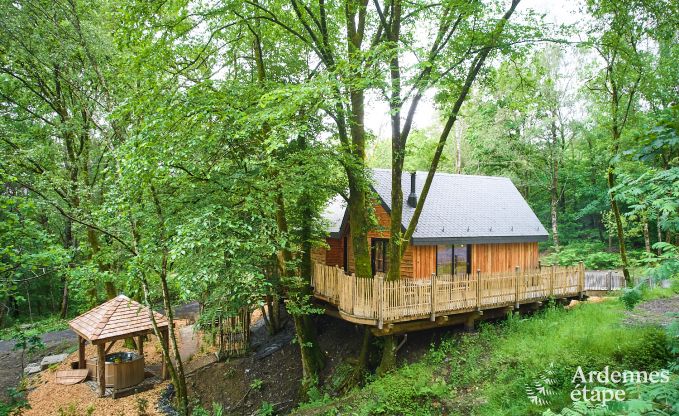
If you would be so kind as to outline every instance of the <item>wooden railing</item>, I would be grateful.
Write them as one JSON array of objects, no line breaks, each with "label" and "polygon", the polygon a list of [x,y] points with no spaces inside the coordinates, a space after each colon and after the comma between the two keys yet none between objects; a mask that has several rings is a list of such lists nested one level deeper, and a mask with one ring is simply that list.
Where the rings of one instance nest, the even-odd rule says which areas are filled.
[{"label": "wooden railing", "polygon": [[383,275],[378,274],[375,278],[363,278],[345,274],[343,269],[315,263],[312,281],[315,296],[336,305],[340,313],[357,321],[373,322],[381,328],[384,322],[393,322],[429,318],[433,321],[437,316],[510,306],[517,306],[522,303],[535,302],[552,297],[567,297],[581,294],[584,290],[584,266],[568,267],[544,267],[540,269],[522,271],[518,269],[507,273],[482,273],[447,275],[432,275],[427,279],[402,279],[395,281],[386,281]]}]

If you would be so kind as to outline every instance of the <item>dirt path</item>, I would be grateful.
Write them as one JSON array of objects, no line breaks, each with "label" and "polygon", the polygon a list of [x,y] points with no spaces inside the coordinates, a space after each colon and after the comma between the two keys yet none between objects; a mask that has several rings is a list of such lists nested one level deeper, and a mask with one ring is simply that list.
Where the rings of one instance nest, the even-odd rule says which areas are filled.
[{"label": "dirt path", "polygon": [[[72,341],[75,346],[77,335],[69,329],[66,330],[50,332],[41,335],[41,340],[46,346],[50,346],[54,344],[61,343],[65,341]],[[12,352],[15,344],[15,340],[0,340],[0,353]]]},{"label": "dirt path", "polygon": [[635,325],[652,325],[667,326],[676,321],[679,313],[679,294],[672,297],[656,299],[639,304],[631,311],[627,311],[627,317],[625,323]]},{"label": "dirt path", "polygon": [[[15,341],[10,340],[8,341],[0,341],[0,400],[6,398],[6,392],[8,388],[17,386],[23,370],[21,362],[21,351],[14,351]],[[46,347],[30,356],[24,358],[24,364],[41,360],[44,356],[61,353],[77,346],[77,335],[70,330],[64,330],[44,333],[41,338]]]},{"label": "dirt path", "polygon": [[198,351],[200,338],[198,334],[194,332],[194,325],[188,325],[179,329],[179,355],[183,362],[188,362],[196,353]]}]

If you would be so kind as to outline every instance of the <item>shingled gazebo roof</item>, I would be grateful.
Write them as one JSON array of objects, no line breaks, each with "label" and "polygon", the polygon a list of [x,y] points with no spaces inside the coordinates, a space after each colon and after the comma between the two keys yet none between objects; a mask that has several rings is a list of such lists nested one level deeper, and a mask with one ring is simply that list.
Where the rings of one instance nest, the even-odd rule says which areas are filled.
[{"label": "shingled gazebo roof", "polygon": [[[152,322],[149,316],[149,309],[123,295],[120,295],[69,321],[69,325],[77,334],[95,344],[99,344],[125,338],[151,333],[153,329]],[[158,328],[168,327],[167,318],[157,312],[153,312]]]}]

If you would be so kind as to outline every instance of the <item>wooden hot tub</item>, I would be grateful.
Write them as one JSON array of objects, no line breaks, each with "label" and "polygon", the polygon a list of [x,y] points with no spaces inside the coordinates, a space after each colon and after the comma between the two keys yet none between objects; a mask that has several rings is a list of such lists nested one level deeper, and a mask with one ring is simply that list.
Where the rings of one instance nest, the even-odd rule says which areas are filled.
[{"label": "wooden hot tub", "polygon": [[[144,367],[144,357],[133,352],[119,352],[106,355],[105,360],[105,383],[106,387],[111,387],[117,390],[127,388],[141,383],[144,379],[145,374]],[[88,370],[88,378],[97,380],[97,357],[89,359],[86,363],[86,367]]]}]

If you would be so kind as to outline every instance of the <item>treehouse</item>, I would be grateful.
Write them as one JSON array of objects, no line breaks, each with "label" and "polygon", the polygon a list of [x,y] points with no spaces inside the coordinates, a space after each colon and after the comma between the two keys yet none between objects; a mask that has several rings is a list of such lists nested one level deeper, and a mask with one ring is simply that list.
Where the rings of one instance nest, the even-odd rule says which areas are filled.
[{"label": "treehouse", "polygon": [[[489,310],[486,316],[527,305],[535,306],[548,297],[565,298],[580,295],[584,289],[584,271],[582,267],[564,268],[540,268],[538,257],[538,242],[548,239],[548,233],[509,178],[438,173],[434,177],[417,225],[401,263],[401,280],[387,282],[384,277],[388,273],[391,200],[391,170],[373,169],[374,207],[378,224],[368,234],[374,278],[356,278],[352,246],[352,236],[345,201],[339,197],[330,202],[324,214],[329,226],[326,248],[319,248],[313,251],[314,269],[312,280],[315,297],[326,304],[328,312],[350,321],[375,326],[376,335],[417,329],[462,321],[468,325]],[[415,172],[402,174],[403,198],[403,230],[407,228],[421,194],[427,172]]]}]

